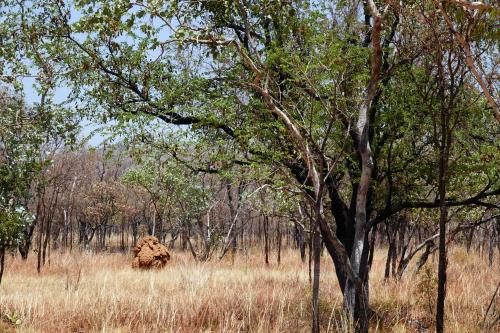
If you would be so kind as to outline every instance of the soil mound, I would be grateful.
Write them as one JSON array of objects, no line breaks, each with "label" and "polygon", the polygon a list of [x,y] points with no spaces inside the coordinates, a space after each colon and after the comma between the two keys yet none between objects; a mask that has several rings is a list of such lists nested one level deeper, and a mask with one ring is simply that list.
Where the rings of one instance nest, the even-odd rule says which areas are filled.
[{"label": "soil mound", "polygon": [[167,250],[165,246],[161,244],[157,238],[153,236],[146,236],[140,240],[134,248],[135,257],[132,263],[132,268],[149,269],[154,268],[159,269],[164,267],[170,259],[170,255]]}]

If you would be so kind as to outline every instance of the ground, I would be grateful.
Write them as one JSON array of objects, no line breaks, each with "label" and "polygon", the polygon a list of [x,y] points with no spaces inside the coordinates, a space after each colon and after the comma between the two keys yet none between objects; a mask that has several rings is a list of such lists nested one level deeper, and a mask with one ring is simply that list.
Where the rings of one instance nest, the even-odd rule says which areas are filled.
[{"label": "ground", "polygon": [[[39,332],[310,332],[310,289],[307,263],[301,262],[297,251],[287,250],[282,255],[281,266],[276,265],[274,256],[269,267],[265,267],[261,252],[236,255],[234,263],[229,258],[203,263],[195,263],[188,253],[173,251],[171,260],[166,268],[160,271],[138,271],[131,268],[131,255],[115,253],[111,254],[52,253],[50,260],[39,275],[36,271],[36,253],[26,263],[17,257],[9,257],[6,263],[7,270],[0,288],[0,331]],[[370,303],[376,314],[372,319],[371,332],[423,332],[427,326],[432,331],[435,267],[431,266],[418,275],[408,272],[401,281],[384,281],[385,249],[376,252],[371,278]],[[454,248],[451,252],[447,287],[446,322],[448,332],[499,332],[500,326],[490,325],[499,308],[498,298],[494,301],[485,320],[485,314],[499,280],[500,269],[498,264],[488,267],[486,259],[474,254],[467,254],[463,248]],[[342,318],[340,314],[341,298],[332,265],[325,252],[321,268],[321,297],[320,301],[322,332],[340,332]],[[17,318],[21,321],[14,326],[12,318]]]}]

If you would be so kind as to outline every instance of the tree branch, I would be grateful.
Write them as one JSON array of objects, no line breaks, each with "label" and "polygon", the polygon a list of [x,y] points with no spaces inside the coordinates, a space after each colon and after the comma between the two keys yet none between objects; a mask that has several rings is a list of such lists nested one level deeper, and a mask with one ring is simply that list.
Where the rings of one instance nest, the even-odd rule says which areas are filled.
[{"label": "tree branch", "polygon": [[[476,67],[474,63],[474,58],[469,44],[463,36],[455,29],[451,20],[444,8],[439,0],[433,0],[437,9],[441,12],[444,19],[449,29],[455,36],[459,42],[466,55],[465,59],[466,63],[476,80],[480,86],[491,108],[493,109],[496,120],[500,123],[500,112],[498,103],[492,95],[488,86],[486,82]],[[453,0],[453,2],[463,5],[468,4],[468,6],[482,7],[487,6],[479,2],[473,2],[471,3],[467,1]]]},{"label": "tree branch", "polygon": [[[435,201],[433,202],[408,202],[402,203],[393,208],[388,210],[384,210],[378,215],[370,221],[369,228],[373,227],[386,219],[402,210],[412,208],[421,208],[430,209],[439,207],[439,201]],[[491,196],[500,195],[500,188],[488,192],[490,185],[489,183],[487,187],[480,192],[474,196],[460,201],[449,200],[444,203],[448,207],[452,207],[468,205],[472,204],[489,207],[494,206],[490,208],[496,208],[496,205],[483,202],[480,200]]]}]

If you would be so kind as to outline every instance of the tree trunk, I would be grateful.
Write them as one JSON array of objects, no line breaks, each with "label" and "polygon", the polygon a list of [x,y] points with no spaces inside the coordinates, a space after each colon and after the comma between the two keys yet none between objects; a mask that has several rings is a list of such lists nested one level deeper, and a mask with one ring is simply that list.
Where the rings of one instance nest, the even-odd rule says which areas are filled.
[{"label": "tree trunk", "polygon": [[372,265],[374,256],[376,240],[377,230],[377,226],[376,226],[372,229],[371,234],[371,239],[369,243],[370,247],[369,249],[368,266],[368,271],[371,270]]},{"label": "tree trunk", "polygon": [[433,252],[434,246],[434,242],[428,242],[426,245],[425,251],[422,254],[416,264],[415,269],[415,273],[418,273],[423,266],[424,266],[428,259],[429,255]]},{"label": "tree trunk", "polygon": [[44,220],[43,218],[40,224],[40,232],[38,236],[37,253],[37,271],[39,274],[41,270],[42,260],[42,246],[43,230]]},{"label": "tree trunk", "polygon": [[0,249],[0,284],[1,284],[3,276],[5,264],[5,249]]},{"label": "tree trunk", "polygon": [[391,261],[392,257],[393,247],[392,243],[389,243],[387,254],[386,264],[385,265],[384,280],[388,280],[390,276]]},{"label": "tree trunk", "polygon": [[[360,135],[360,140],[358,149],[362,165],[361,176],[358,187],[356,199],[355,228],[355,234],[350,262],[354,273],[359,277],[365,268],[362,265],[362,257],[366,245],[366,236],[368,229],[366,231],[368,190],[370,182],[373,165],[371,158],[371,152],[368,140],[368,130],[367,126],[368,122],[367,114],[366,110],[361,112],[358,124],[358,131]],[[355,324],[359,332],[368,332],[368,316],[367,291],[368,285],[364,286],[363,294],[360,295],[357,291],[353,281],[348,279],[344,296],[344,309]]]},{"label": "tree trunk", "polygon": [[264,243],[265,259],[265,264],[268,265],[269,265],[269,237],[268,233],[269,225],[268,216],[266,215],[264,215],[263,230],[264,228],[264,237],[265,245]]},{"label": "tree trunk", "polygon": [[120,247],[122,252],[126,251],[125,250],[125,218],[124,216],[121,220],[121,228]]},{"label": "tree trunk", "polygon": [[280,220],[278,217],[277,228],[277,260],[278,266],[280,265],[281,261],[281,248],[282,238],[280,224]]},{"label": "tree trunk", "polygon": [[31,247],[34,230],[36,226],[36,218],[31,225],[27,228],[25,229],[23,242],[19,246],[19,251],[23,260],[27,260],[29,253],[29,251]]},{"label": "tree trunk", "polygon": [[296,245],[300,252],[301,261],[305,263],[305,247],[304,234],[304,230],[302,226],[298,223],[296,222],[294,226],[294,237],[296,241]]},{"label": "tree trunk", "polygon": [[[439,239],[438,272],[438,288],[436,312],[436,333],[444,333],[444,305],[446,293],[446,268],[447,264],[446,247],[446,234],[447,208],[445,204],[445,186],[443,180],[441,180],[440,189],[440,213],[439,228],[440,232]],[[441,176],[445,174],[440,172]]]},{"label": "tree trunk", "polygon": [[[441,126],[441,135],[439,157],[439,201],[440,209],[439,228],[438,271],[438,291],[436,303],[436,333],[444,333],[444,306],[446,294],[447,264],[446,241],[446,225],[448,217],[448,210],[446,204],[446,187],[448,175],[448,169],[449,153],[451,145],[451,130],[449,125],[450,115],[448,110],[442,106],[440,118]],[[441,94],[444,99],[444,88],[441,88]],[[442,69],[440,75],[442,77]]]},{"label": "tree trunk", "polygon": [[320,257],[321,247],[319,229],[319,223],[316,218],[314,222],[314,226],[312,229],[313,246],[314,268],[313,276],[312,293],[312,333],[320,333],[319,318],[319,290],[320,268]]},{"label": "tree trunk", "polygon": [[369,112],[372,107],[373,100],[378,88],[382,58],[381,40],[382,18],[373,0],[367,0],[366,5],[366,10],[371,16],[374,21],[370,38],[373,50],[373,55],[371,61],[371,71],[370,80],[367,87],[365,101],[360,110],[356,127],[356,132],[358,144],[357,150],[361,166],[361,173],[356,193],[355,232],[350,262],[354,276],[361,277],[363,286],[356,286],[351,276],[347,281],[344,296],[344,309],[355,326],[357,332],[368,333],[369,308],[368,299],[368,284],[366,280],[368,276],[366,265],[368,255],[367,240],[368,240],[367,217],[368,196],[373,167],[369,133],[370,129],[370,119]]},{"label": "tree trunk", "polygon": [[396,238],[396,234],[391,232],[390,224],[386,222],[386,229],[388,244],[388,249],[386,262],[385,267],[384,279],[388,280],[391,275],[391,267],[393,262],[393,258],[397,255],[395,254],[396,246],[395,242]]},{"label": "tree trunk", "polygon": [[488,259],[488,263],[489,267],[491,267],[493,263],[494,252],[495,246],[496,236],[495,231],[495,227],[496,226],[492,225],[489,237],[489,244]]}]

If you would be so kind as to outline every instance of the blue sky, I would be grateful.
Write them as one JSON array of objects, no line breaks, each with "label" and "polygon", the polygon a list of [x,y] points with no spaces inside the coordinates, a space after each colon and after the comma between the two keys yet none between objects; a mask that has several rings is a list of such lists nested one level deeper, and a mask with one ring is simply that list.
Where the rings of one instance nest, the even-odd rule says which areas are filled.
[{"label": "blue sky", "polygon": [[[36,82],[35,75],[31,76],[25,77],[22,80],[24,97],[26,102],[30,105],[32,105],[40,102],[40,95],[35,87]],[[71,91],[69,87],[58,85],[53,91],[55,103],[65,103]],[[89,135],[101,125],[89,119],[88,119],[81,121],[80,125],[82,129],[80,137],[85,138]],[[103,142],[104,138],[100,133],[94,133],[88,142],[91,146],[96,146]],[[73,22],[77,20],[81,17],[80,13],[76,11],[72,11],[71,20]]]},{"label": "blue sky", "polygon": [[[27,77],[22,80],[24,89],[24,96],[27,103],[31,105],[35,104],[40,102],[40,96],[34,86],[36,79],[31,77]],[[89,119],[87,120],[82,120],[80,124],[82,130],[80,136],[82,139],[88,136],[99,127],[99,124]],[[54,95],[54,103],[64,103],[67,99],[70,92],[70,88],[63,86],[59,86],[53,91]],[[88,142],[88,144],[92,146],[96,146],[103,142],[104,138],[100,133],[94,133]]]},{"label": "blue sky", "polygon": [[[27,77],[22,80],[23,82],[25,98],[28,104],[35,104],[40,102],[40,97],[34,85],[36,84],[36,79],[32,77]],[[84,138],[92,134],[97,128],[108,125],[113,125],[112,121],[107,124],[101,124],[90,119],[83,120],[80,124],[82,128],[81,138]],[[66,102],[71,91],[69,87],[59,85],[52,91],[54,95],[54,103],[64,103],[68,107],[72,106]],[[94,133],[88,142],[90,145],[95,146],[103,142],[107,138],[101,133]],[[71,17],[70,22],[73,23],[77,22],[81,17],[81,13],[73,7],[71,7]],[[161,53],[161,49],[159,48],[149,51],[152,58],[156,58]],[[144,18],[144,23],[152,25],[156,27],[160,23]],[[119,42],[133,42],[126,34],[119,39]],[[134,33],[141,35],[140,29]],[[77,38],[84,38],[84,36],[77,36]],[[61,85],[61,81],[57,83]]]}]

